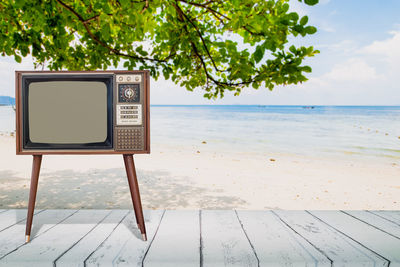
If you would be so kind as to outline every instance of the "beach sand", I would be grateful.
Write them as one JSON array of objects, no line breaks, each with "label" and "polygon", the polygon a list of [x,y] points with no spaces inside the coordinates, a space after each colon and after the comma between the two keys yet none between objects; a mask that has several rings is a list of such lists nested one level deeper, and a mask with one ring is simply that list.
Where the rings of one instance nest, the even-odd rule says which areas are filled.
[{"label": "beach sand", "polygon": [[[153,144],[151,155],[135,155],[135,161],[143,205],[145,209],[322,209],[400,209],[400,163],[398,159],[378,160],[355,160],[350,157],[334,158],[309,157],[301,155],[214,151],[212,145],[200,143],[196,145],[183,147]],[[122,156],[118,155],[44,155],[39,182],[36,207],[49,209],[106,208],[131,209],[132,207]],[[27,208],[32,156],[15,156],[15,138],[4,134],[0,138],[0,209],[9,208]]]}]

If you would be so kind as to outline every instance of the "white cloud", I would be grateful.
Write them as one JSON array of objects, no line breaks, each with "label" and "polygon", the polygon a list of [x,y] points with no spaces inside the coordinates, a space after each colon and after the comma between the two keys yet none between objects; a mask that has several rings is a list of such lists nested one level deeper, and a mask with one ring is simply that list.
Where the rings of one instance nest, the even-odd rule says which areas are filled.
[{"label": "white cloud", "polygon": [[393,71],[399,72],[400,68],[399,62],[400,60],[400,31],[393,31],[389,33],[393,36],[385,40],[379,41],[375,41],[371,44],[366,46],[360,50],[360,53],[364,54],[368,56],[379,56],[379,59],[384,61],[389,64]]},{"label": "white cloud", "polygon": [[377,74],[375,69],[369,65],[363,59],[357,58],[352,58],[344,62],[334,65],[330,72],[326,73],[320,78],[324,80],[328,79],[334,81],[343,82],[353,82],[364,83],[381,78]]},{"label": "white cloud", "polygon": [[346,39],[348,40],[344,40],[337,43],[325,44],[318,45],[318,48],[326,48],[333,52],[338,53],[344,53],[346,54],[353,53],[357,50],[359,49],[359,48],[354,40],[350,40]]}]

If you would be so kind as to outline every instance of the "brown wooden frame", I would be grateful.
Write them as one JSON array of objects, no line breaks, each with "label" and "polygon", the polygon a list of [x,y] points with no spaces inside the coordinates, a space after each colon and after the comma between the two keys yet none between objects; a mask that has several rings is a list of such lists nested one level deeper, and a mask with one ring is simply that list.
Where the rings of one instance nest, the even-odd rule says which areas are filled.
[{"label": "brown wooden frame", "polygon": [[[16,112],[16,155],[33,155],[56,154],[146,154],[150,153],[150,99],[149,86],[150,78],[149,71],[145,70],[129,71],[108,71],[15,71],[15,80],[16,90],[15,94]],[[23,141],[22,138],[22,102],[21,93],[22,87],[21,80],[22,74],[42,74],[40,73],[47,74],[45,73],[62,74],[85,73],[90,74],[97,73],[120,74],[144,74],[144,109],[145,123],[144,127],[146,135],[145,138],[144,150],[133,150],[115,151],[115,148],[108,150],[95,150],[85,149],[74,150],[60,149],[54,150],[34,149],[24,150],[22,146]],[[113,129],[115,123],[113,121]]]}]

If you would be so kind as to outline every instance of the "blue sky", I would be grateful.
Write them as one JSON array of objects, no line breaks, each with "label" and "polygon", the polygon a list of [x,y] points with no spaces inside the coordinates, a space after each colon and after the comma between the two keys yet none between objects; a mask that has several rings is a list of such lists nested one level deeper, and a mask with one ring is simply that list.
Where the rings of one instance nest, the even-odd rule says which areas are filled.
[{"label": "blue sky", "polygon": [[[300,14],[309,16],[309,24],[318,27],[318,32],[311,36],[294,40],[296,44],[313,45],[322,52],[318,56],[305,62],[313,68],[313,73],[309,74],[310,81],[300,85],[275,87],[272,92],[264,88],[257,90],[247,88],[238,98],[228,94],[220,100],[207,100],[202,97],[202,93],[200,89],[190,92],[168,81],[161,80],[151,82],[151,104],[237,104],[290,105],[294,104],[303,105],[400,105],[400,87],[399,83],[400,71],[400,0],[321,0],[318,5],[310,7],[295,0],[291,0],[292,9]],[[14,95],[14,70],[33,69],[30,59],[24,60],[22,64],[15,63],[12,58],[0,57],[0,78],[2,82],[0,89],[0,95]]]}]

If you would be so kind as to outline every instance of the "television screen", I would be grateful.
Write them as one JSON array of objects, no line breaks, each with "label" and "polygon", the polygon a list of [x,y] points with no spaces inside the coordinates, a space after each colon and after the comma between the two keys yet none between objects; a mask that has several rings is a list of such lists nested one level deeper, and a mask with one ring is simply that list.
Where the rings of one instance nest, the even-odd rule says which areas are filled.
[{"label": "television screen", "polygon": [[107,136],[107,86],[104,82],[98,81],[47,81],[43,82],[30,82],[28,90],[28,107],[29,133],[30,141],[34,143],[59,144],[80,144],[106,142]]}]

